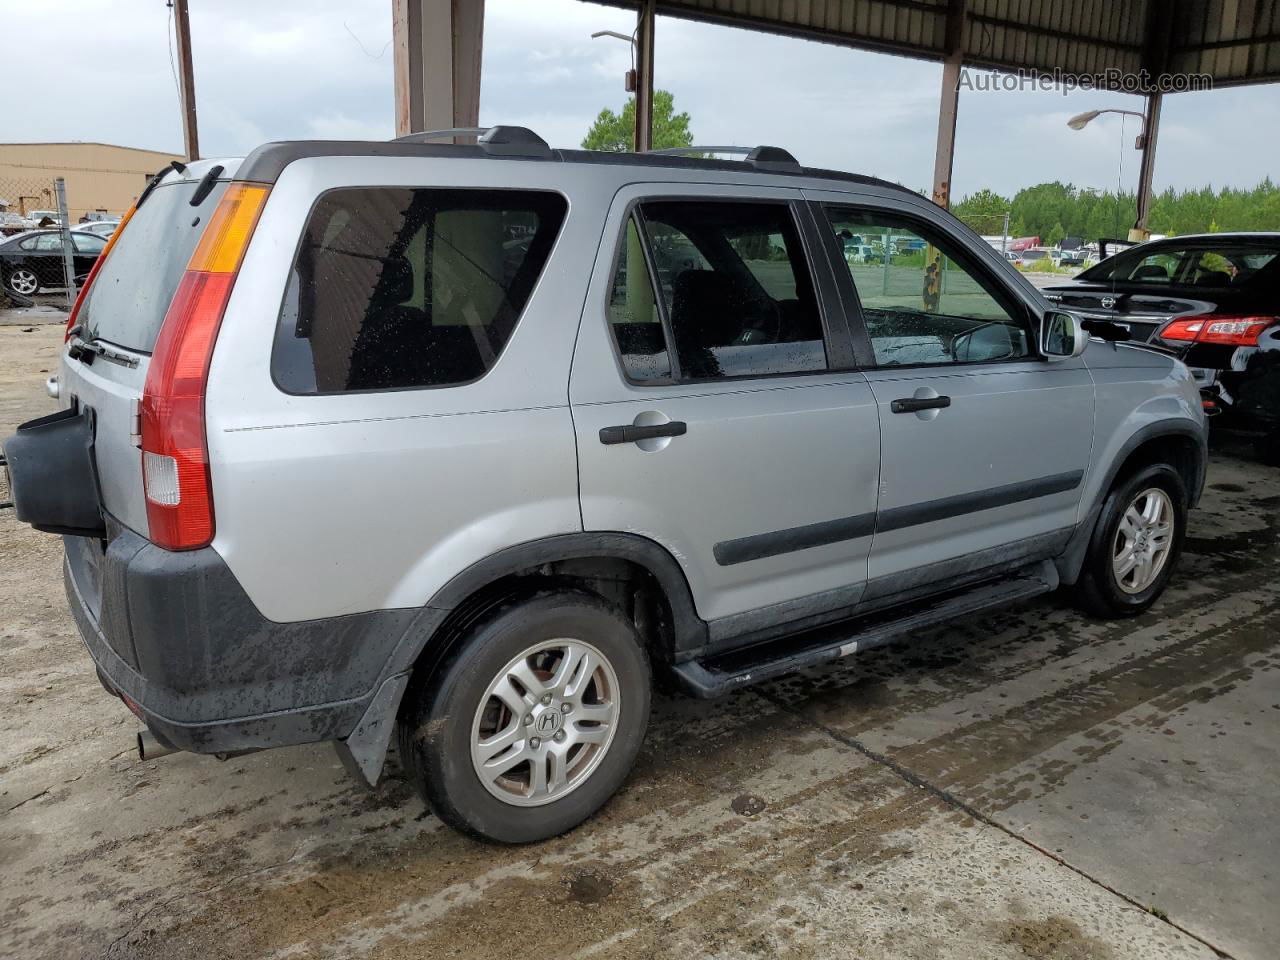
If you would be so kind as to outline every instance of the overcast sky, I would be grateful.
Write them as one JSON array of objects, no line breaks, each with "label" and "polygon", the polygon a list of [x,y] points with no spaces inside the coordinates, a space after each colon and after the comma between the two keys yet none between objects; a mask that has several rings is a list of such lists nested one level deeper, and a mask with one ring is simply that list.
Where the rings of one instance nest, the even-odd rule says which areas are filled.
[{"label": "overcast sky", "polygon": [[[657,86],[674,92],[677,108],[689,112],[697,142],[784,145],[804,163],[872,174],[922,189],[930,186],[941,68],[936,64],[660,17],[655,48]],[[265,140],[306,137],[387,138],[394,134],[389,0],[191,0],[202,153],[208,156],[241,154]],[[182,142],[165,0],[0,0],[0,20],[7,38],[24,38],[5,45],[6,106],[0,112],[0,141],[91,140],[178,151]],[[588,37],[596,29],[633,30],[633,14],[575,0],[487,0],[480,122],[529,125],[557,146],[577,146],[599,109],[623,104],[622,76],[630,61],[627,43]],[[961,95],[953,193],[963,196],[985,186],[1010,195],[1023,186],[1054,179],[1100,189],[1137,183],[1136,119],[1126,122],[1122,149],[1120,117],[1104,116],[1079,133],[1064,125],[1075,112],[1109,106],[1142,109],[1137,97],[1076,91],[1072,93],[970,92]],[[1155,187],[1250,186],[1280,170],[1280,86],[1269,86],[1167,96],[1159,138]]]}]

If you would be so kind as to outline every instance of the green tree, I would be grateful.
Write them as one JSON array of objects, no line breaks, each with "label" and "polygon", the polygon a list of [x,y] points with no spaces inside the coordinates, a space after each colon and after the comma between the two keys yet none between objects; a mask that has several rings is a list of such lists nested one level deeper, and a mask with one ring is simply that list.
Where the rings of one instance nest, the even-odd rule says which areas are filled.
[{"label": "green tree", "polygon": [[952,207],[952,212],[979,234],[992,235],[1000,234],[1004,226],[1004,216],[1010,211],[1010,200],[988,189],[983,189],[963,199]]},{"label": "green tree", "polygon": [[[636,102],[633,96],[625,104],[620,115],[607,108],[602,110],[581,144],[584,149],[614,152],[626,152],[634,150],[634,137]],[[674,96],[668,91],[658,90],[654,94],[652,142],[655,149],[688,146],[693,143],[693,136],[689,128],[690,117],[687,112],[674,113]]]},{"label": "green tree", "polygon": [[1048,233],[1045,242],[1048,246],[1057,247],[1062,241],[1066,234],[1064,227],[1060,222],[1056,222]]},{"label": "green tree", "polygon": [[[1006,206],[1011,212],[1010,236],[1038,236],[1048,244],[1057,238],[1059,227],[1064,236],[1090,240],[1123,237],[1136,218],[1136,195],[1131,192],[1100,191],[1061,183],[1043,183],[1021,189]],[[1253,188],[1215,188],[1207,186],[1179,191],[1169,188],[1154,196],[1148,215],[1148,226],[1152,233],[1174,235],[1222,231],[1274,231],[1280,228],[1280,186],[1268,177]],[[998,227],[988,229],[993,208],[1007,201],[985,189],[954,204],[953,211],[981,233],[997,233]]]}]

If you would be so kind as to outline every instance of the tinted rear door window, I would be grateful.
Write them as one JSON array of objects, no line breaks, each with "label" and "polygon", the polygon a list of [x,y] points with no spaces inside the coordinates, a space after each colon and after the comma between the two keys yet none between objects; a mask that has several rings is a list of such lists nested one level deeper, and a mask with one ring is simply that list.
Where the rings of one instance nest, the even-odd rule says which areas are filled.
[{"label": "tinted rear door window", "polygon": [[565,199],[550,192],[390,188],[353,188],[330,191],[319,199],[306,225],[280,316],[272,368],[279,387],[300,394],[447,386],[476,380],[492,367],[511,336],[547,260],[566,211]]},{"label": "tinted rear door window", "polygon": [[787,203],[720,201],[654,201],[641,205],[641,217],[657,280],[657,296],[639,280],[648,280],[634,225],[628,227],[626,254],[619,259],[610,306],[611,326],[629,379],[640,382],[669,382],[672,376],[669,347],[653,306],[660,296],[674,343],[680,380],[695,380],[792,374],[827,370],[827,361],[820,313],[802,244]]},{"label": "tinted rear door window", "polygon": [[196,208],[189,203],[200,181],[192,179],[157,187],[132,217],[108,255],[83,304],[77,320],[84,326],[85,335],[144,353],[150,354],[172,298],[201,233],[227,185],[221,180]]}]

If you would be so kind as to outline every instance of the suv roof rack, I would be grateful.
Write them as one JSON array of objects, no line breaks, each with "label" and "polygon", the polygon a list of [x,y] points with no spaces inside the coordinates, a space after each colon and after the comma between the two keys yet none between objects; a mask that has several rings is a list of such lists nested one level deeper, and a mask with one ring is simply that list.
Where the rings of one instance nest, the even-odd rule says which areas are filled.
[{"label": "suv roof rack", "polygon": [[450,139],[460,136],[477,136],[477,144],[489,153],[497,155],[550,157],[551,153],[550,145],[536,133],[526,127],[516,126],[496,125],[491,127],[467,127],[449,128],[418,132],[395,138],[390,142],[405,143],[425,143],[437,140]]},{"label": "suv roof rack", "polygon": [[800,171],[802,168],[794,156],[788,151],[780,147],[761,145],[753,147],[737,146],[704,146],[692,145],[685,147],[666,148],[644,151],[649,154],[677,156],[700,153],[718,153],[741,154],[745,156],[745,161],[758,169],[771,170]]},{"label": "suv roof rack", "polygon": [[[523,126],[453,128],[420,132],[388,141],[350,140],[277,141],[265,143],[248,154],[235,173],[237,181],[274,182],[289,163],[302,158],[335,157],[405,157],[504,158],[623,166],[678,167],[740,171],[746,167],[760,172],[866,184],[916,195],[901,185],[866,175],[801,166],[787,149],[770,146],[689,146],[641,152],[594,151],[579,149],[552,149],[540,136]],[[479,137],[477,144],[459,144],[436,142],[459,136]],[[695,155],[725,153],[743,155],[741,160]]]}]

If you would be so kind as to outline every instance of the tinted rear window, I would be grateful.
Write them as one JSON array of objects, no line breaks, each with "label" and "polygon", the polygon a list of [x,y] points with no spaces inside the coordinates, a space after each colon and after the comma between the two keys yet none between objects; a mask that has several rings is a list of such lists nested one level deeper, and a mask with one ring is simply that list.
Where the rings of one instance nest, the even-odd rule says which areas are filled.
[{"label": "tinted rear window", "polygon": [[1280,246],[1257,242],[1241,243],[1227,239],[1220,242],[1202,242],[1183,245],[1165,244],[1154,248],[1147,245],[1130,248],[1080,275],[1079,279],[1098,281],[1118,281],[1157,285],[1200,286],[1218,288],[1240,287],[1265,270],[1274,275],[1274,264],[1280,254]]},{"label": "tinted rear window", "polygon": [[197,208],[189,203],[200,181],[190,180],[158,186],[137,210],[117,240],[88,293],[78,318],[88,336],[144,353],[151,353],[168,307],[197,242],[228,183],[220,180]]},{"label": "tinted rear window", "polygon": [[446,386],[476,380],[494,364],[511,336],[547,260],[565,214],[565,199],[550,192],[395,188],[352,188],[331,191],[319,199],[306,225],[282,307],[273,356],[274,378],[284,390],[301,394]]}]

